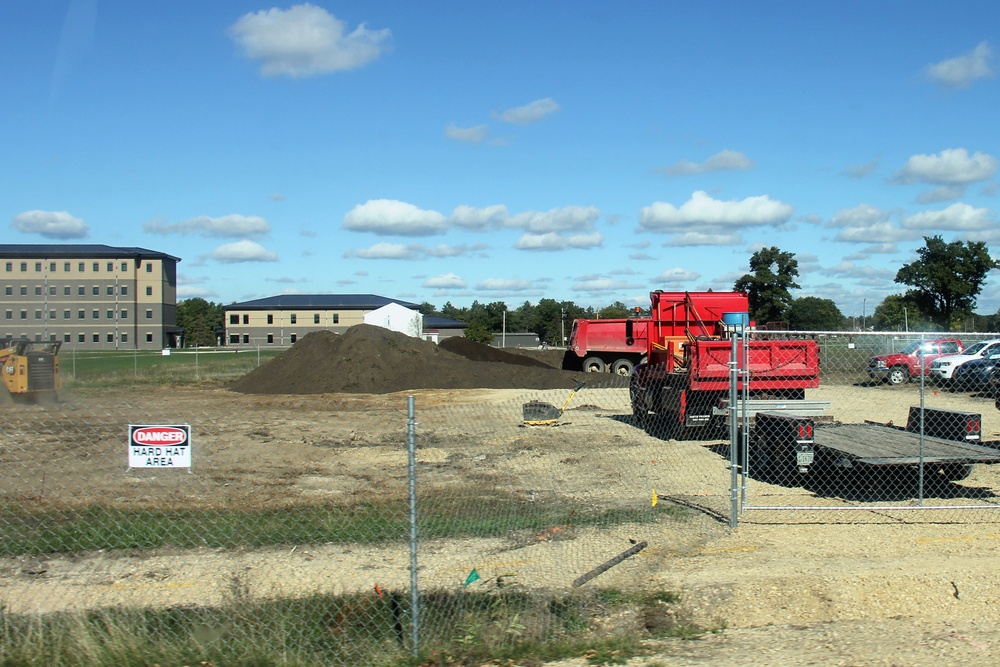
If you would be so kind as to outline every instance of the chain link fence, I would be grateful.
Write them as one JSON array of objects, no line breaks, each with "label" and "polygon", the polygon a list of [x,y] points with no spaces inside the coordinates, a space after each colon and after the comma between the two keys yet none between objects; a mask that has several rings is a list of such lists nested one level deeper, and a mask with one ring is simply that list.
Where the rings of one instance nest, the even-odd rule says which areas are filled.
[{"label": "chain link fence", "polygon": [[[928,335],[815,334],[821,357],[821,383],[805,396],[822,414],[769,420],[738,414],[735,444],[725,416],[675,433],[633,413],[628,379],[592,373],[580,389],[432,391],[384,395],[243,395],[215,386],[110,387],[65,392],[54,405],[6,405],[0,427],[0,525],[2,552],[0,649],[9,656],[49,635],[82,651],[153,652],[166,665],[186,661],[248,662],[264,648],[293,664],[392,665],[418,650],[428,663],[471,645],[491,657],[521,642],[560,642],[595,630],[639,633],[678,621],[666,614],[656,576],[677,553],[693,553],[737,522],[996,522],[1000,490],[1000,417],[987,371],[965,386],[917,374],[895,384],[870,358],[931,340]],[[190,426],[190,468],[158,461],[129,468],[130,425]],[[659,601],[623,618],[615,604],[624,598]],[[962,334],[964,347],[990,338]]]}]

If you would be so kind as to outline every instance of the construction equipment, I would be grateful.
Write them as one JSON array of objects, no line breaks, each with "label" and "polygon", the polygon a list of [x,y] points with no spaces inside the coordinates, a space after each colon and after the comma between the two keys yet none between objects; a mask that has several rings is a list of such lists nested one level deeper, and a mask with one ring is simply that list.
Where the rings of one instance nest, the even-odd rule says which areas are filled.
[{"label": "construction equipment", "polygon": [[556,407],[550,403],[535,400],[527,403],[523,404],[523,424],[529,426],[552,425],[556,425],[564,412],[575,395],[586,383],[584,382],[579,382],[566,399],[561,408]]},{"label": "construction equipment", "polygon": [[62,343],[54,341],[42,344],[37,344],[27,339],[13,340],[0,340],[0,376],[7,393],[17,402],[53,402],[56,398],[57,392],[61,387],[58,353]]}]

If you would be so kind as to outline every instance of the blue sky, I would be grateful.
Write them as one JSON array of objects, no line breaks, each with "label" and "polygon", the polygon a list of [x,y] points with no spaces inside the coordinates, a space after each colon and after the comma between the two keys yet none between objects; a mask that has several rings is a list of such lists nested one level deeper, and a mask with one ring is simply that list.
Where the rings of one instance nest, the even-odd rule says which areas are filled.
[{"label": "blue sky", "polygon": [[[600,307],[614,302],[647,305],[649,290],[730,290],[757,248],[773,245],[797,255],[802,295],[833,299],[847,316],[870,313],[885,296],[905,290],[892,279],[928,236],[986,241],[999,257],[1000,2],[935,2],[326,2],[275,5],[240,1],[43,0],[5,3],[0,33],[0,211],[10,243],[93,243],[144,247],[179,256],[179,295],[227,303],[283,293],[371,293],[434,305],[505,301],[512,306],[546,297]],[[981,314],[1000,309],[1000,272],[992,272],[978,303]]]}]

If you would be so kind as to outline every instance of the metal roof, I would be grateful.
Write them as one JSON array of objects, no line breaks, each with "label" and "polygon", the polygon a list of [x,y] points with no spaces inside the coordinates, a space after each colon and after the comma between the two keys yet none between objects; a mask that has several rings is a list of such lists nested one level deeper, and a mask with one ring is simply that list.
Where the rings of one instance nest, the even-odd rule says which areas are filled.
[{"label": "metal roof", "polygon": [[467,323],[460,321],[437,316],[424,316],[423,321],[423,326],[424,330],[443,329],[464,329],[468,327]]},{"label": "metal roof", "polygon": [[395,303],[406,308],[416,310],[420,305],[412,303],[371,294],[286,294],[224,305],[224,310],[277,310],[298,308],[364,310],[374,310],[391,303]]},{"label": "metal roof", "polygon": [[169,259],[178,262],[182,259],[165,253],[137,247],[118,247],[99,244],[0,244],[0,257],[12,258],[49,259],[90,258],[94,257],[113,258]]}]

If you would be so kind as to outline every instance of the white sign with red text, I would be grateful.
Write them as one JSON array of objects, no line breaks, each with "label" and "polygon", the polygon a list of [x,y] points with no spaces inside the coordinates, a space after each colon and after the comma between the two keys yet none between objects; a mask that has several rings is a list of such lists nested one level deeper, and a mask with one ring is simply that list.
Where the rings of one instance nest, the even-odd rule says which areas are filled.
[{"label": "white sign with red text", "polygon": [[190,426],[186,425],[129,425],[129,436],[128,468],[158,467],[163,468],[191,468],[191,447]]}]

